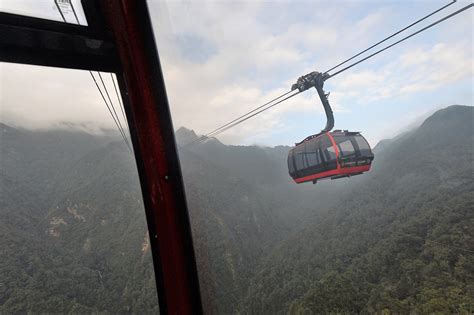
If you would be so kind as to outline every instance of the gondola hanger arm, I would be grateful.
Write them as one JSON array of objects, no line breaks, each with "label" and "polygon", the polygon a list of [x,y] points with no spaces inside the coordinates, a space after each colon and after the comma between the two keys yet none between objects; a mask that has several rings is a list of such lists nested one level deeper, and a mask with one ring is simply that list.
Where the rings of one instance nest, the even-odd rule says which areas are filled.
[{"label": "gondola hanger arm", "polygon": [[316,89],[323,105],[327,119],[326,126],[322,129],[320,133],[315,136],[328,132],[332,130],[334,126],[334,118],[332,109],[328,100],[329,93],[326,94],[323,89],[324,81],[330,77],[330,76],[327,72],[323,73],[317,72],[315,71],[300,77],[295,84],[292,85],[291,90],[295,90],[297,89],[301,92],[305,91],[312,87]]}]

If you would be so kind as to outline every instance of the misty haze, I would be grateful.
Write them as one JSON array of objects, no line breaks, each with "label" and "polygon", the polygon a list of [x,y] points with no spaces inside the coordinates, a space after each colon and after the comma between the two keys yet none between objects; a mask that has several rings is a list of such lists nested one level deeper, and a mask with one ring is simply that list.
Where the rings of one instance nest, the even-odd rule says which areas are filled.
[{"label": "misty haze", "polygon": [[398,314],[474,314],[474,59],[472,2],[407,0],[403,2],[337,1],[178,1],[0,0],[0,315],[7,314]]},{"label": "misty haze", "polygon": [[[215,140],[193,148],[179,147],[180,156],[190,212],[205,309],[210,313],[262,313],[297,312],[325,313],[332,310],[370,312],[388,309],[398,312],[409,310],[425,313],[441,309],[463,312],[473,303],[473,254],[456,248],[473,248],[472,166],[474,133],[472,122],[474,110],[467,106],[451,106],[432,114],[417,128],[381,142],[374,149],[377,155],[371,173],[358,177],[297,186],[289,180],[286,165],[287,147],[227,146]],[[30,310],[79,313],[101,311],[142,313],[157,310],[154,281],[140,191],[133,158],[120,139],[67,130],[31,131],[2,125],[1,223],[2,261],[1,311],[7,313]],[[175,133],[179,144],[196,136],[192,130],[181,128]]]}]

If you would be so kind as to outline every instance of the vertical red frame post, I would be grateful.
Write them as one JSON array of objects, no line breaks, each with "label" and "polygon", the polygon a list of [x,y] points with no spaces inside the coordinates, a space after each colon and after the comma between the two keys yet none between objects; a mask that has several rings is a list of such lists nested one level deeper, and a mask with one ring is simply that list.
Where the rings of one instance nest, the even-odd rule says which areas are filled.
[{"label": "vertical red frame post", "polygon": [[111,32],[120,60],[122,72],[117,74],[128,118],[142,187],[157,283],[161,314],[202,314],[202,307],[195,256],[193,247],[189,217],[188,213],[168,102],[157,49],[146,2],[142,0],[101,0],[100,4],[107,28]]}]

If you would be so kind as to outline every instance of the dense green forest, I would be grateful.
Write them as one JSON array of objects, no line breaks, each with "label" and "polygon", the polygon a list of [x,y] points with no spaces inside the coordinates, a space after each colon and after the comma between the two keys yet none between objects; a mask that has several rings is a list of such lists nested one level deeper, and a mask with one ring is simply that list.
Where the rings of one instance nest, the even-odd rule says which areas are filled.
[{"label": "dense green forest", "polygon": [[[199,146],[179,148],[180,157],[190,213],[205,311],[210,314],[244,313],[248,314],[381,313],[473,313],[474,306],[474,110],[467,106],[451,106],[433,114],[420,126],[392,139],[382,141],[375,149],[375,160],[371,172],[353,178],[299,185],[291,183],[286,167],[287,147],[227,146],[213,139]],[[140,189],[133,157],[114,134],[92,135],[81,132],[60,130],[32,131],[1,125],[0,208],[0,314],[33,312],[86,313],[98,312],[123,313],[158,313],[156,289]],[[192,131],[182,128],[176,134],[178,143],[185,143],[196,136]]]},{"label": "dense green forest", "polygon": [[24,313],[28,311],[38,312],[83,313],[106,310],[115,312],[120,311],[146,312],[157,311],[156,293],[150,252],[141,250],[147,233],[137,176],[131,155],[124,154],[124,148],[120,143],[112,142],[115,138],[97,137],[82,133],[62,131],[36,132],[15,129],[2,125],[0,200],[0,245],[2,256],[0,263],[0,313]]},{"label": "dense green forest", "polygon": [[286,311],[293,313],[368,313],[385,310],[397,313],[468,313],[474,311],[474,201],[472,108],[450,108],[434,114],[417,130],[403,136],[377,155],[378,161],[373,170],[328,213],[323,214],[312,225],[287,240],[266,257],[259,269],[258,274],[252,279],[245,305],[248,311],[276,313]]}]

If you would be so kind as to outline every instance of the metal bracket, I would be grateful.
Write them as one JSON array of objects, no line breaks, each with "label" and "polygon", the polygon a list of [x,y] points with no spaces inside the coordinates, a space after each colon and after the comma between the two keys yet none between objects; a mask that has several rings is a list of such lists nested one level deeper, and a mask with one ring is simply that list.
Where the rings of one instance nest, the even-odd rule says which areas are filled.
[{"label": "metal bracket", "polygon": [[325,80],[329,77],[329,73],[323,73],[317,72],[315,71],[300,77],[295,84],[292,85],[291,90],[293,90],[297,89],[301,92],[302,92],[312,87],[320,86],[322,88]]},{"label": "metal bracket", "polygon": [[333,112],[330,105],[328,100],[329,92],[326,94],[323,89],[324,81],[330,76],[328,73],[312,72],[308,74],[300,77],[295,84],[292,85],[291,90],[295,90],[297,89],[301,92],[305,91],[313,86],[317,91],[323,105],[326,114],[327,120],[326,126],[322,129],[320,133],[311,136],[305,139],[305,140],[316,137],[324,133],[331,131],[334,126],[334,119]]}]

